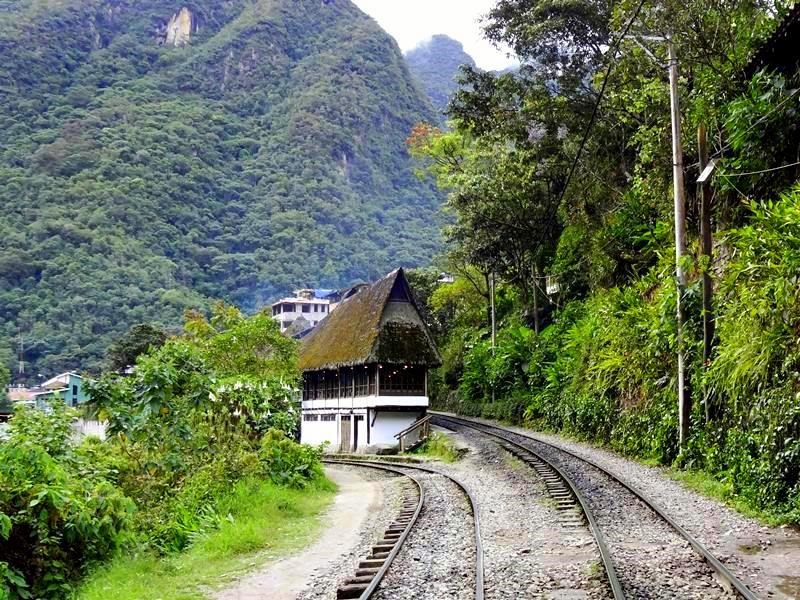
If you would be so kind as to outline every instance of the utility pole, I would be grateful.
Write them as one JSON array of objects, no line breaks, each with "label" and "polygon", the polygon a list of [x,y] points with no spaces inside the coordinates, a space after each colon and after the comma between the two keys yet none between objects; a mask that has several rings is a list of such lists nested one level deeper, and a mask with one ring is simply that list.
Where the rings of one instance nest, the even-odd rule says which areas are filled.
[{"label": "utility pole", "polygon": [[[490,282],[491,322],[491,343],[492,357],[494,358],[496,351],[496,324],[495,301],[495,274],[492,270]],[[494,381],[491,382],[492,390],[492,404],[495,400],[495,386]]]},{"label": "utility pole", "polygon": [[18,334],[18,375],[24,375],[24,347],[23,336],[20,327]]},{"label": "utility pole", "polygon": [[[709,180],[714,167],[713,163],[709,165],[707,134],[705,126],[701,124],[698,129],[698,145],[701,176],[698,180],[700,187],[700,246],[701,254],[705,259],[702,271],[702,299],[703,309],[702,313],[703,329],[703,368],[706,369],[710,363],[715,332],[715,320],[712,303],[713,287],[710,270],[713,256],[712,231],[711,226],[712,192]],[[710,399],[708,395],[708,390],[703,389],[703,400],[706,424],[711,421]]]},{"label": "utility pole", "polygon": [[677,351],[678,373],[677,372],[679,431],[679,443],[680,449],[684,448],[689,436],[691,408],[691,396],[686,375],[686,359],[683,338],[685,317],[683,309],[686,279],[682,263],[686,248],[686,225],[683,162],[678,85],[678,63],[671,34],[667,37],[671,107],[673,169],[676,267],[677,297]]},{"label": "utility pole", "polygon": [[494,355],[496,346],[496,325],[495,302],[495,275],[492,271],[490,282],[491,322],[491,346],[493,355]]}]

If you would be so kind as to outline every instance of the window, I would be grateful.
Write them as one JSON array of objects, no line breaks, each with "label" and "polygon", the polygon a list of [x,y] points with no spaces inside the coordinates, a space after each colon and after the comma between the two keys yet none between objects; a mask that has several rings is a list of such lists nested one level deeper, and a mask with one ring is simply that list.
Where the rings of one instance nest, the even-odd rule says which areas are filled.
[{"label": "window", "polygon": [[278,306],[273,306],[272,312],[273,310],[273,316],[276,316],[280,314],[281,312],[281,305],[276,305]]},{"label": "window", "polygon": [[353,369],[343,369],[341,372],[341,396],[344,398],[349,398],[353,396],[353,378],[354,376]]},{"label": "window", "polygon": [[284,303],[282,306],[282,312],[294,312],[295,310],[295,305],[291,303]]},{"label": "window", "polygon": [[356,421],[364,421],[364,415],[356,415],[355,418]]},{"label": "window", "polygon": [[302,312],[305,313],[310,313],[311,311],[311,306],[307,304],[303,304],[302,307]]},{"label": "window", "polygon": [[319,415],[315,414],[304,414],[303,416],[303,420],[307,422],[314,422],[319,421]]},{"label": "window", "polygon": [[72,386],[72,393],[73,395],[77,395],[78,393],[78,386],[74,384]]},{"label": "window", "polygon": [[367,396],[375,394],[375,368],[373,364],[367,367],[355,367],[355,396]]},{"label": "window", "polygon": [[380,372],[380,395],[411,396],[422,396],[425,392],[425,369],[420,367],[393,365],[385,365]]},{"label": "window", "polygon": [[319,305],[315,304],[313,310],[313,312],[317,313],[319,310]]},{"label": "window", "polygon": [[332,422],[336,420],[336,415],[334,414],[323,414],[319,417],[321,417],[321,421],[326,422]]}]

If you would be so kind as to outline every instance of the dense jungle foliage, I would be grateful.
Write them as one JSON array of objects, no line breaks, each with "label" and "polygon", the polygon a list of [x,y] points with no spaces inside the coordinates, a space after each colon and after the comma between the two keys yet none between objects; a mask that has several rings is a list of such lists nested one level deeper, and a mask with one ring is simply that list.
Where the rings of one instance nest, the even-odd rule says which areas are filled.
[{"label": "dense jungle foliage", "polygon": [[[429,319],[439,336],[444,361],[436,387],[436,406],[474,415],[484,415],[566,433],[604,444],[631,455],[704,471],[721,482],[727,498],[795,523],[800,522],[800,192],[798,182],[799,61],[756,69],[748,63],[790,7],[769,2],[667,3],[530,0],[499,0],[485,24],[488,37],[511,45],[524,63],[519,73],[498,76],[465,68],[462,89],[450,100],[448,132],[420,123],[408,141],[421,166],[447,193],[449,268],[457,275],[455,283],[433,287],[428,296]],[[689,240],[684,266],[689,278],[683,300],[687,317],[682,343],[677,332],[670,106],[665,43],[652,39],[671,34],[679,61]],[[704,127],[716,169],[711,177],[713,253],[705,256],[700,247],[699,130]],[[690,436],[684,448],[678,445],[676,351],[680,342],[687,356],[693,404]],[[712,277],[715,329],[711,356],[704,362],[702,275]],[[491,273],[497,277],[498,346],[492,350],[489,315]]]},{"label": "dense jungle foliage", "polygon": [[[0,0],[0,298],[0,364],[12,367],[17,333],[24,334],[29,373],[49,375],[68,369],[97,370],[107,345],[135,322],[179,326],[184,309],[208,307],[210,298],[222,298],[252,313],[275,295],[306,285],[337,286],[374,278],[397,266],[423,264],[441,248],[436,219],[441,199],[434,186],[415,178],[404,142],[415,121],[436,119],[432,106],[412,79],[396,43],[348,0],[253,0],[180,2],[173,0]],[[191,40],[183,47],[165,44],[169,20],[185,5],[191,13]]]},{"label": "dense jungle foliage", "polygon": [[461,43],[445,35],[436,35],[405,54],[406,61],[412,74],[417,78],[436,109],[442,120],[445,120],[445,110],[450,98],[458,90],[458,76],[462,65],[467,65],[474,68],[476,64],[474,60],[464,49]]},{"label": "dense jungle foliage", "polygon": [[209,320],[198,314],[190,314],[182,334],[138,357],[135,372],[127,377],[111,372],[91,384],[91,412],[108,421],[107,441],[89,437],[76,442],[72,426],[74,411],[56,399],[49,411],[19,408],[11,421],[9,437],[0,443],[0,598],[70,598],[79,580],[91,569],[121,553],[170,555],[181,551],[231,517],[222,507],[239,482],[268,479],[280,486],[299,488],[324,484],[320,461],[321,449],[302,446],[292,440],[299,422],[294,400],[297,379],[295,342],[282,336],[276,323],[264,313],[246,319],[237,309],[219,303]]}]

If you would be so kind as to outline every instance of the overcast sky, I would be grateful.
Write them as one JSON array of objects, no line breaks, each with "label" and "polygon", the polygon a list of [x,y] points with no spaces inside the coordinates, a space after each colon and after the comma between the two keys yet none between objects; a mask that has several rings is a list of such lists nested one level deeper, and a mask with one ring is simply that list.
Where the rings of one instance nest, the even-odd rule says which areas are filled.
[{"label": "overcast sky", "polygon": [[403,51],[408,51],[435,34],[445,34],[463,43],[466,52],[472,56],[481,68],[489,70],[502,69],[514,61],[506,57],[505,53],[496,49],[492,44],[484,39],[479,21],[494,5],[495,0],[354,0],[355,4],[375,19],[389,33],[395,38]]}]

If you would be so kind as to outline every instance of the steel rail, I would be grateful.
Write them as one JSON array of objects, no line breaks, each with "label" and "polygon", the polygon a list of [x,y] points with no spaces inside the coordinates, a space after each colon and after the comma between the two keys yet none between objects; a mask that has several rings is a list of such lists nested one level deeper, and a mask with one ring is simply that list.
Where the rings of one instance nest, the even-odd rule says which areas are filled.
[{"label": "steel rail", "polygon": [[[392,466],[400,468],[413,469],[445,477],[452,482],[463,491],[469,501],[473,516],[476,553],[476,567],[475,600],[484,600],[484,557],[480,527],[480,520],[478,504],[473,495],[466,485],[456,478],[450,475],[434,469],[416,464],[396,463],[392,463]],[[364,464],[372,466],[382,466],[387,463],[380,461],[362,460],[354,459],[345,462],[345,464]],[[332,463],[338,461],[327,461]]]},{"label": "steel rail", "polygon": [[[503,436],[486,431],[480,428],[493,429],[522,437],[549,447],[579,460],[593,467],[623,487],[636,497],[676,531],[706,562],[719,577],[723,586],[736,593],[745,600],[760,600],[757,596],[735,575],[698,540],[679,524],[645,493],[599,464],[572,451],[530,435],[517,432],[493,425],[440,413],[431,412],[438,420],[446,420],[472,428],[483,433],[505,439]],[[523,448],[519,443],[511,442]]]},{"label": "steel rail", "polygon": [[[606,572],[609,585],[615,600],[625,600],[624,591],[616,573],[616,570],[603,534],[583,494],[565,473],[562,469],[547,459],[535,452],[499,435],[494,434],[499,438],[527,453],[534,455],[555,473],[564,483],[578,502],[585,516],[601,557],[601,561]],[[428,413],[440,420],[445,420],[449,418],[435,413]]]},{"label": "steel rail", "polygon": [[[387,465],[366,465],[367,467],[391,472],[409,479],[415,484],[418,490],[418,501],[411,519],[408,523],[379,570],[374,576],[367,588],[359,596],[358,600],[368,600],[375,592],[379,585],[408,536],[412,528],[415,524],[423,507],[424,501],[424,490],[422,484],[414,476]],[[323,459],[322,463],[331,464],[348,464],[357,466],[361,464],[359,461],[338,461]]]}]

